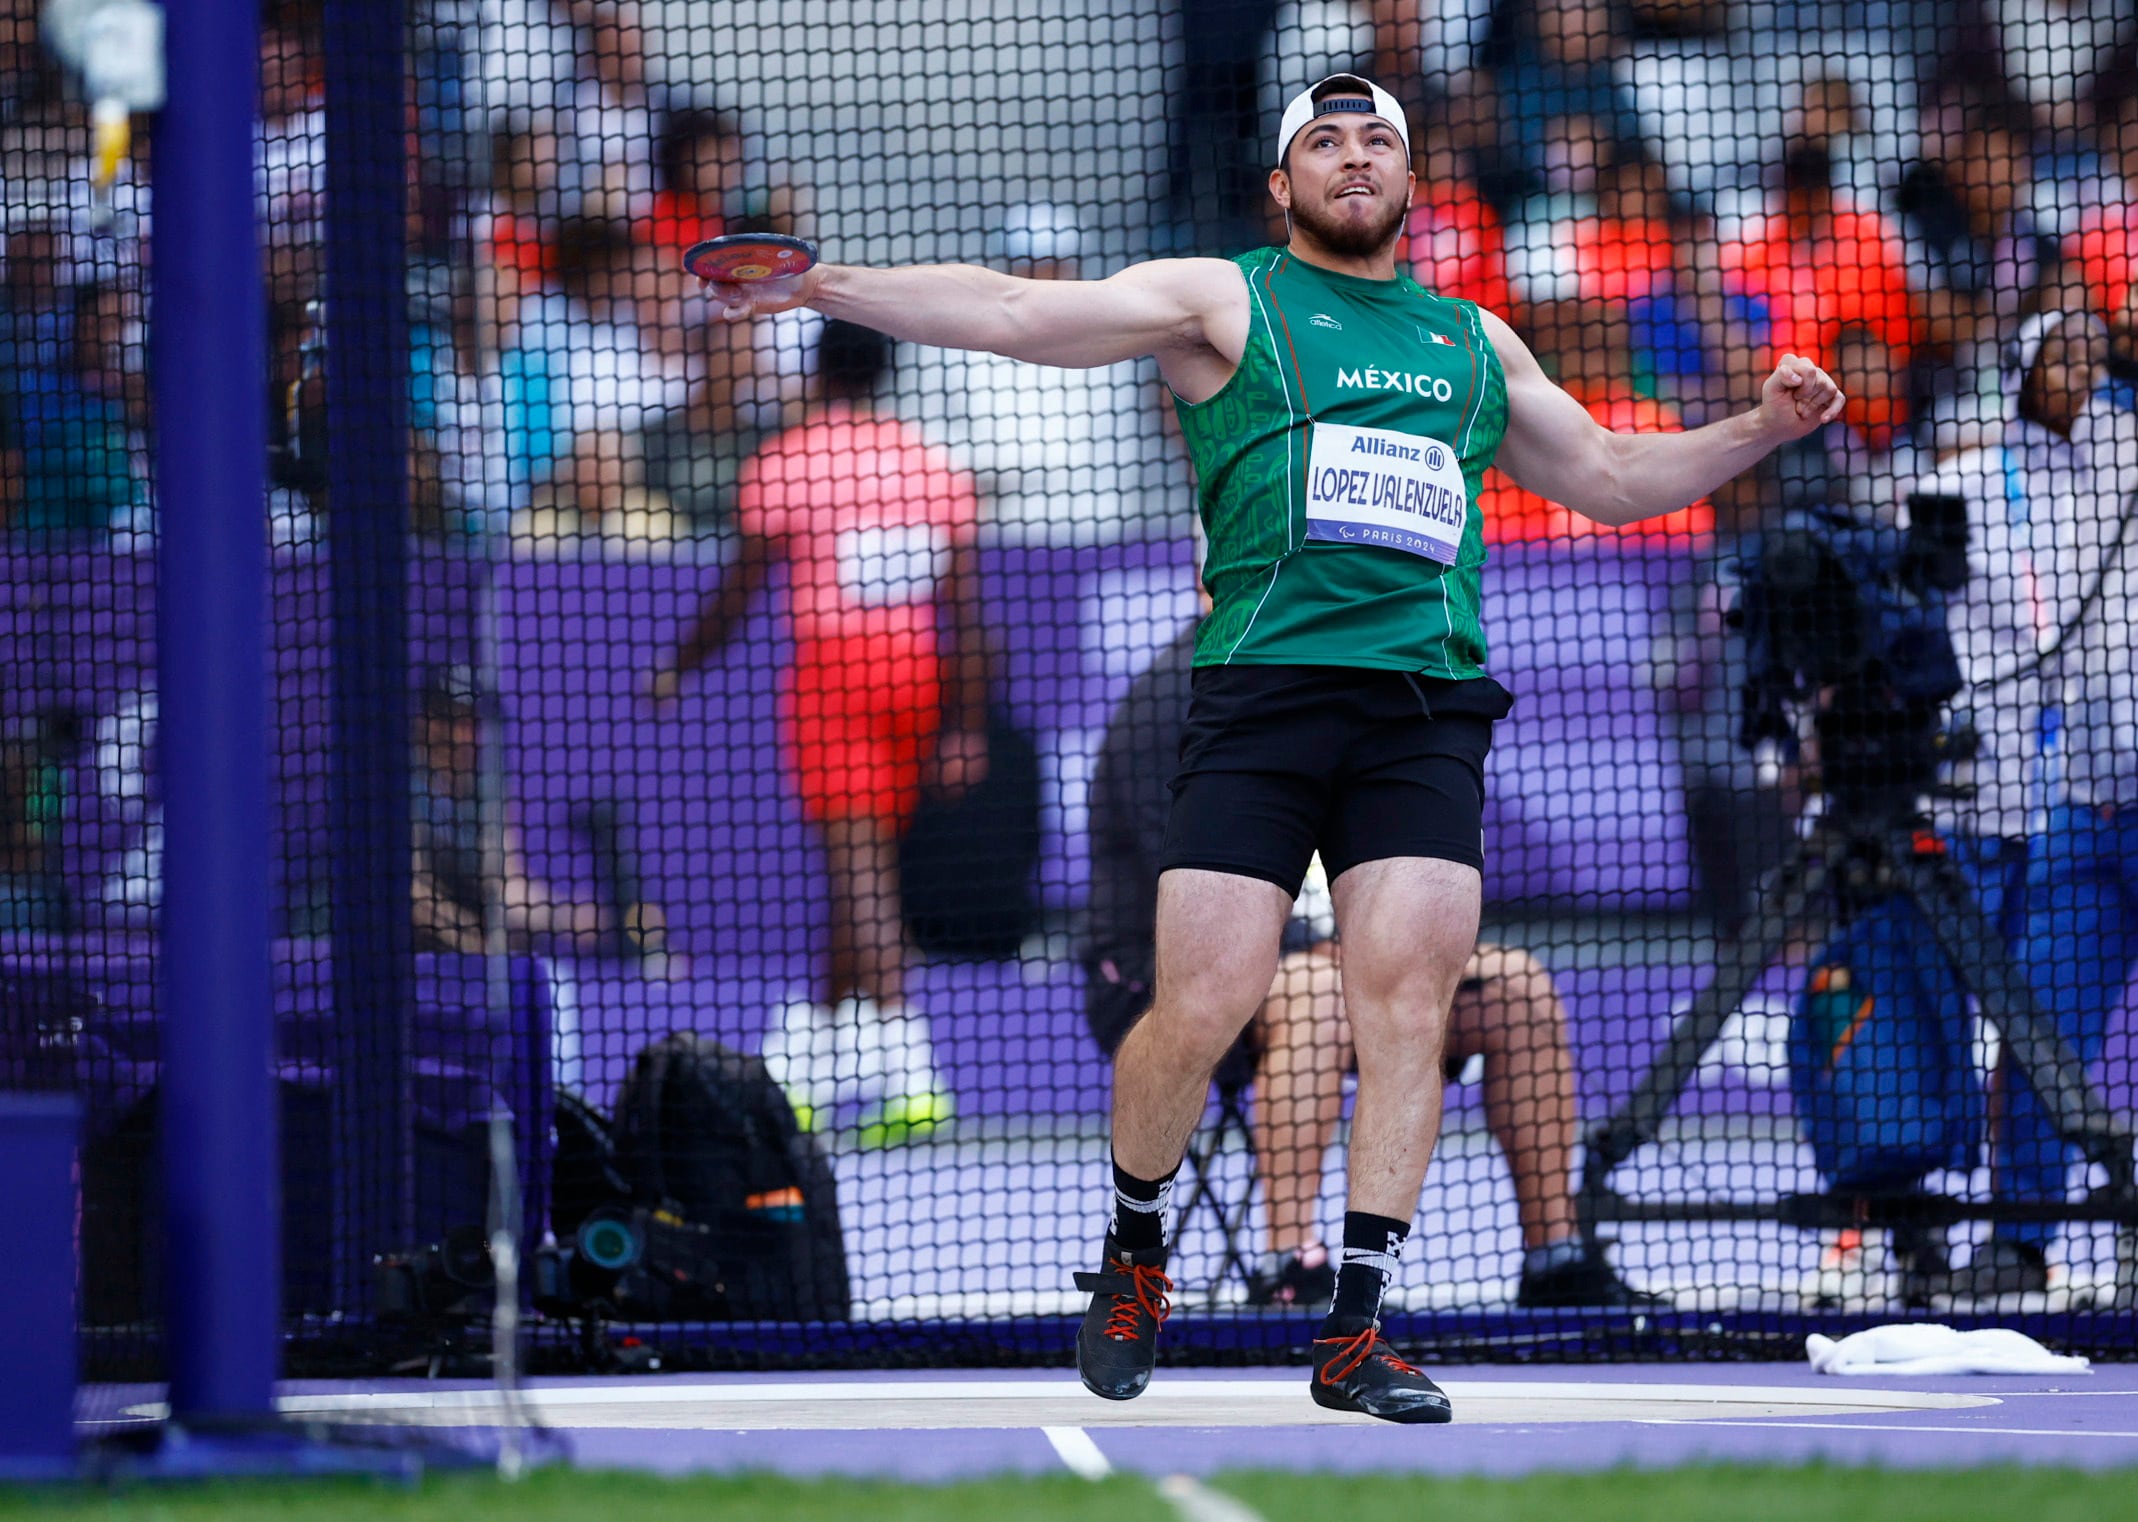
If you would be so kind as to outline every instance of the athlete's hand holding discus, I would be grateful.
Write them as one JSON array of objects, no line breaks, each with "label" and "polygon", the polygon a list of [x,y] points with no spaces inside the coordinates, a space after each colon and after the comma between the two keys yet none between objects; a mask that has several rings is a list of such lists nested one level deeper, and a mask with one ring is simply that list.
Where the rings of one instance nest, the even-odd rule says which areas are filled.
[{"label": "athlete's hand holding discus", "polygon": [[746,282],[703,279],[700,284],[716,316],[731,322],[747,320],[811,304],[811,296],[824,275],[824,266],[816,265],[802,273]]}]

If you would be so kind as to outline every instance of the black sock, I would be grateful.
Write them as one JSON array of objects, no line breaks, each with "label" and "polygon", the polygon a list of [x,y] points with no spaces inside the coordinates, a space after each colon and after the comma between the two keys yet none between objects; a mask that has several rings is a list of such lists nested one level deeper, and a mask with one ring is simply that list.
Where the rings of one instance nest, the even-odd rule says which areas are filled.
[{"label": "black sock", "polygon": [[1166,1219],[1172,1189],[1178,1168],[1159,1180],[1145,1180],[1127,1172],[1116,1160],[1112,1168],[1115,1194],[1110,1233],[1115,1242],[1125,1251],[1138,1252],[1161,1248],[1167,1243]]},{"label": "black sock", "polygon": [[1408,1231],[1407,1223],[1364,1212],[1346,1211],[1336,1290],[1324,1330],[1350,1333],[1378,1318],[1382,1297],[1395,1271]]}]

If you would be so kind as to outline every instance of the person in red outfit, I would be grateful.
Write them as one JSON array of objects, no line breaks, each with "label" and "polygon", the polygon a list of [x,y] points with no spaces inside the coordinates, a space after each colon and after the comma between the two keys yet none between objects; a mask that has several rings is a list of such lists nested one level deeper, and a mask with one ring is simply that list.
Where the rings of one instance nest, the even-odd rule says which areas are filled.
[{"label": "person in red outfit", "polygon": [[[1535,305],[1530,337],[1535,351],[1556,369],[1559,384],[1608,429],[1620,433],[1683,431],[1682,421],[1674,409],[1635,391],[1627,321],[1621,308],[1608,302],[1564,301]],[[1676,512],[1620,528],[1606,527],[1521,487],[1496,468],[1487,473],[1478,501],[1487,543],[1564,539],[1593,535],[1690,540],[1713,534],[1714,510],[1706,498]]]},{"label": "person in red outfit", "polygon": [[1775,212],[1749,225],[1741,239],[1723,247],[1723,265],[1745,294],[1759,300],[1767,308],[1772,353],[1800,352],[1831,368],[1839,335],[1847,328],[1869,328],[1905,368],[1922,335],[1921,304],[1908,279],[1905,249],[1897,232],[1878,211],[1856,206],[1834,191],[1832,158],[1824,146],[1806,145],[1793,149],[1784,164],[1781,202]]},{"label": "person in red outfit", "polygon": [[806,1126],[855,1105],[864,1143],[906,1141],[948,1118],[951,1102],[935,1068],[926,1020],[906,1004],[904,976],[908,960],[896,854],[926,785],[952,797],[984,778],[986,679],[973,559],[980,504],[972,480],[906,424],[872,406],[890,362],[890,340],[872,330],[832,320],[818,339],[817,394],[799,423],[778,435],[745,466],[737,497],[739,555],[669,665],[651,678],[656,701],[673,697],[681,681],[719,651],[775,567],[784,566],[794,655],[779,681],[782,765],[824,847],[832,901],[830,954],[815,988],[779,1011],[762,1051]]},{"label": "person in red outfit", "polygon": [[1413,134],[1421,147],[1417,196],[1406,225],[1405,257],[1409,274],[1427,289],[1445,297],[1469,300],[1520,321],[1508,276],[1504,231],[1498,215],[1484,199],[1464,167],[1445,122],[1428,117]]}]

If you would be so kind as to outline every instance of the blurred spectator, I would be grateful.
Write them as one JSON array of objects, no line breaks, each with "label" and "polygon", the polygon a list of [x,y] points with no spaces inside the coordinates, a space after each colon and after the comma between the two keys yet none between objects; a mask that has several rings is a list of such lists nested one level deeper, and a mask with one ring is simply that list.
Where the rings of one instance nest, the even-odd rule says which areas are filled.
[{"label": "blurred spectator", "polygon": [[662,132],[664,112],[649,89],[645,72],[645,30],[637,0],[563,0],[562,9],[577,32],[576,78],[561,93],[560,184],[575,201],[569,208],[574,215],[625,221],[652,215],[655,189],[653,150]]},{"label": "blurred spectator", "polygon": [[1921,273],[1926,342],[1946,358],[1936,383],[1942,398],[1935,419],[1941,448],[1983,442],[2002,414],[2003,400],[1997,394],[1996,346],[2001,330],[2016,321],[2028,300],[2055,272],[2060,249],[2031,210],[2033,169],[2026,117],[1985,97],[1949,93],[1926,109],[1922,123],[1922,160],[1905,173],[1896,195],[1912,268]]},{"label": "blurred spectator", "polygon": [[73,911],[65,887],[60,861],[60,833],[68,827],[75,757],[82,740],[82,716],[66,706],[10,714],[0,721],[0,930],[64,931],[73,927]]},{"label": "blurred spectator", "polygon": [[552,558],[592,554],[625,558],[670,544],[681,532],[674,509],[664,496],[646,488],[643,456],[636,434],[597,429],[574,435],[571,456],[559,466],[549,483],[536,488],[528,508],[513,517],[512,532],[518,554]]},{"label": "blurred spectator", "polygon": [[762,1053],[807,1126],[826,1122],[834,1110],[859,1105],[864,1141],[903,1142],[949,1118],[951,1098],[936,1069],[926,1017],[906,1003],[907,941],[897,870],[897,848],[926,787],[952,798],[983,781],[988,764],[985,730],[988,682],[973,551],[979,504],[971,481],[906,425],[874,408],[891,363],[891,341],[880,333],[836,320],[825,324],[817,348],[817,387],[811,407],[746,466],[739,495],[741,549],[667,665],[648,680],[658,702],[724,648],[759,590],[784,566],[795,655],[780,679],[783,762],[824,849],[832,897],[829,954],[814,988],[777,1012]]},{"label": "blurred spectator", "polygon": [[1617,76],[1616,67],[1625,52],[1623,18],[1613,0],[1508,0],[1497,8],[1483,59],[1494,71],[1503,107],[1501,143],[1515,165],[1534,175],[1546,174],[1547,127],[1554,119],[1590,117],[1597,123],[1596,140],[1636,140],[1640,132],[1634,101]]},{"label": "blurred spectator", "polygon": [[1429,108],[1415,116],[1411,137],[1418,150],[1416,199],[1407,225],[1403,255],[1413,278],[1435,294],[1472,301],[1511,322],[1520,321],[1508,276],[1505,237],[1499,216],[1481,194],[1443,109]]},{"label": "blurred spectator", "polygon": [[[530,872],[520,832],[507,802],[481,798],[485,700],[472,667],[452,666],[435,669],[425,676],[415,738],[417,764],[412,768],[414,841],[412,903],[417,950],[477,953],[486,950],[485,915],[496,909],[508,946],[515,950],[587,955],[624,954],[645,959],[664,954],[663,917],[657,905],[580,900],[565,896]],[[495,839],[486,838],[486,820],[495,826]]]},{"label": "blurred spectator", "polygon": [[37,108],[44,97],[57,91],[56,69],[39,39],[37,21],[40,0],[0,0],[0,124],[11,124],[26,113]]},{"label": "blurred spectator", "polygon": [[[954,451],[980,484],[985,520],[1007,539],[1068,544],[1111,542],[1134,530],[1154,492],[1182,475],[1164,473],[1163,413],[1157,385],[1147,369],[1134,363],[1078,370],[1036,365],[983,352],[942,357],[943,402]],[[1046,202],[1010,206],[990,244],[1010,273],[1032,279],[1081,279],[1089,238],[1071,208]]]},{"label": "blurred spectator", "polygon": [[521,301],[501,359],[509,480],[522,493],[549,479],[552,471],[574,457],[573,436],[584,431],[637,433],[686,405],[704,361],[687,347],[683,313],[689,281],[683,270],[660,266],[655,251],[634,244],[626,229],[613,223],[583,219],[566,225],[556,246],[556,282],[536,298]]},{"label": "blurred spectator", "polygon": [[1726,368],[1720,355],[1709,355],[1696,270],[1703,257],[1687,238],[1694,225],[1673,195],[1662,166],[1637,139],[1609,138],[1595,118],[1578,114],[1555,119],[1546,137],[1544,194],[1530,200],[1512,240],[1508,264],[1515,297],[1525,304],[1572,300],[1611,304],[1628,320],[1625,360],[1651,389],[1698,388],[1701,376]]},{"label": "blurred spectator", "polygon": [[1555,283],[1559,292],[1592,303],[1610,303],[1624,313],[1625,345],[1634,378],[1663,401],[1735,409],[1760,357],[1743,356],[1746,309],[1742,297],[1724,289],[1712,226],[1673,191],[1663,165],[1637,139],[1598,144],[1593,213],[1551,227],[1551,235],[1565,240],[1566,266]]},{"label": "blurred spectator", "polygon": [[1772,214],[1748,223],[1739,237],[1723,247],[1723,267],[1746,294],[1764,305],[1769,329],[1769,354],[1761,358],[1762,369],[1784,353],[1797,352],[1831,369],[1842,329],[1864,327],[1877,335],[1905,371],[1919,339],[1918,299],[1909,285],[1905,248],[1896,231],[1878,211],[1857,205],[1833,189],[1834,166],[1828,147],[1814,141],[1791,148],[1783,164],[1779,204]]},{"label": "blurred spectator", "polygon": [[317,295],[322,271],[323,219],[326,184],[323,44],[315,31],[287,21],[269,20],[260,31],[260,101],[257,148],[264,259],[272,300],[302,300]]},{"label": "blurred spectator", "polygon": [[2068,133],[2077,129],[2099,75],[2138,34],[2138,13],[2124,0],[1981,0],[2000,52],[2004,77],[2032,111],[2037,126],[2049,132]]},{"label": "blurred spectator", "polygon": [[1855,85],[1845,73],[1822,70],[1811,73],[1798,88],[1796,100],[1785,119],[1783,134],[1785,154],[1808,148],[1824,151],[1831,160],[1839,161],[1842,148],[1867,129],[1866,113]]},{"label": "blurred spectator", "polygon": [[[2035,548],[2074,530],[2065,519],[2116,515],[2125,466],[2113,458],[2118,428],[2101,392],[2108,358],[2108,333],[2098,318],[2083,312],[2052,311],[2029,318],[2006,348],[2002,373],[2013,406],[2000,442],[1959,455],[1909,485],[1912,491],[1957,495],[1967,502],[1969,580],[1951,606],[1949,620],[1968,687],[1951,705],[1954,724],[1981,737],[1975,755],[1954,761],[1951,780],[1970,789],[1971,797],[1937,803],[1940,826],[1956,833],[2023,840],[2038,819],[2044,694],[2042,649],[2055,643],[2043,598],[2042,568]],[[2095,538],[2105,526],[2090,521],[2075,526],[2078,533]]]},{"label": "blurred spectator", "polygon": [[1625,0],[1629,37],[1638,43],[1658,40],[1720,37],[1725,32],[1732,8],[1731,0]]},{"label": "blurred spectator", "polygon": [[2138,88],[2121,98],[2103,124],[2099,145],[2108,169],[2116,176],[2102,202],[2087,209],[2065,250],[2094,310],[2105,317],[2128,309],[2129,294],[2138,277]]},{"label": "blurred spectator", "polygon": [[[2101,386],[2107,343],[2091,316],[2051,312],[2034,319],[2014,342],[2013,367],[2026,375],[2014,434],[2040,581],[2048,700],[2060,705],[2060,786],[2028,880],[2025,960],[2044,1008],[2083,1062],[2099,1057],[2113,1011],[2138,960],[2138,690],[2131,658],[2132,585],[2138,573],[2138,514],[2131,509],[2138,472],[2138,418],[2112,408]],[[2074,1151],[2063,1143],[2029,1083],[2007,1067],[1993,1183],[2001,1199],[2064,1200]],[[1992,1295],[2046,1287],[2053,1225],[2002,1224],[1958,1275],[1958,1291]]]},{"label": "blurred spectator", "polygon": [[2125,412],[2138,411],[2138,281],[2133,281],[2125,290],[2122,302],[2108,314],[2109,355],[2108,364],[2110,379],[2109,396],[2113,407]]},{"label": "blurred spectator", "polygon": [[1665,169],[1636,139],[1600,145],[1594,216],[1577,220],[1572,227],[1577,293],[1584,300],[1629,303],[1668,298],[1674,271],[1674,207]]},{"label": "blurred spectator", "polygon": [[21,461],[21,487],[10,528],[20,533],[77,534],[104,531],[148,508],[144,450],[133,423],[145,407],[142,340],[128,317],[133,297],[117,284],[91,281],[51,292],[55,310],[25,313],[11,303],[18,332],[45,334],[28,345],[34,359],[10,377],[9,420]]},{"label": "blurred spectator", "polygon": [[[0,147],[0,213],[9,227],[49,223],[83,233],[132,239],[141,235],[147,204],[144,163],[147,133],[137,137],[135,158],[119,163],[115,182],[101,193],[92,190],[94,155],[89,108],[53,52],[42,44],[28,14],[17,14],[11,21],[0,15],[0,38],[12,26],[19,43],[12,61],[18,71],[0,80]],[[7,51],[0,49],[0,69],[10,66]],[[0,0],[1,9],[23,0]]]},{"label": "blurred spectator", "polygon": [[[637,874],[620,844],[612,806],[597,811],[607,823],[590,833],[604,900],[573,898],[532,872],[510,800],[484,797],[484,746],[499,742],[486,732],[490,704],[472,667],[450,665],[426,673],[413,737],[411,903],[415,950],[478,956],[490,951],[493,924],[507,950],[551,957],[622,957],[653,979],[681,976],[687,969],[667,951],[665,917],[659,905],[640,899]],[[577,983],[568,968],[549,965],[552,1077],[560,1087],[578,1088],[583,1076]]]},{"label": "blurred spectator", "polygon": [[732,534],[741,469],[778,425],[776,323],[733,324],[707,321],[688,330],[703,353],[703,373],[684,408],[667,415],[638,437],[647,487],[667,497],[678,516],[678,532],[702,539]]},{"label": "blurred spectator", "polygon": [[266,312],[269,344],[267,409],[271,485],[313,495],[325,487],[325,404],[324,335],[320,325],[320,302],[269,301]]},{"label": "blurred spectator", "polygon": [[739,122],[725,113],[694,110],[679,113],[668,121],[654,151],[658,179],[649,214],[639,222],[639,239],[662,250],[664,257],[677,258],[694,243],[721,235],[741,208],[746,152]]},{"label": "blurred spectator", "polygon": [[[1890,131],[1898,124],[1897,102],[1903,87],[1892,75],[1904,62],[1888,49],[1898,45],[1890,33],[1873,41],[1859,34],[1849,38],[1839,54],[1807,59],[1805,76],[1784,119],[1778,159],[1770,155],[1762,161],[1763,179],[1798,150],[1823,150],[1832,166],[1830,185],[1845,201],[1860,209],[1881,206],[1899,170]],[[1860,75],[1874,76],[1874,85]]]},{"label": "blurred spectator", "polygon": [[[558,185],[560,139],[554,111],[545,108],[514,113],[492,137],[490,148],[491,181],[487,208],[479,218],[475,241],[486,250],[502,297],[509,299],[536,292],[555,273],[554,248],[564,222],[564,199]],[[500,318],[510,321],[509,309]]]},{"label": "blurred spectator", "polygon": [[23,488],[23,455],[15,435],[17,426],[12,406],[0,407],[0,533],[15,520],[19,514]]},{"label": "blurred spectator", "polygon": [[[2138,926],[2122,863],[2100,860],[2098,822],[2087,807],[2060,810],[2038,860],[2029,863],[2029,843],[2049,794],[2058,749],[2043,714],[2056,700],[2057,666],[2085,649],[2084,629],[2098,606],[2113,620],[2115,655],[2100,669],[2124,672],[2121,714],[2099,736],[2107,745],[2071,745],[2066,767],[2087,755],[2109,762],[2101,772],[2078,766],[2069,791],[2089,803],[2115,792],[2112,777],[2130,768],[2111,751],[2129,740],[2127,613],[2101,550],[2121,537],[2121,503],[2137,453],[2138,432],[2103,403],[2107,333],[2090,313],[2053,310],[2030,317],[2002,351],[2002,382],[2012,406],[1999,442],[1961,454],[1912,485],[1922,493],[1958,497],[1966,506],[1969,580],[1950,608],[1950,625],[1966,686],[1951,706],[1951,732],[1973,737],[1946,769],[1952,793],[1932,800],[1932,819],[1986,915],[2028,965],[2040,1003],[2083,1062],[2095,1059],[2138,944],[2122,928]],[[1873,962],[1856,953],[1847,996],[1896,1006],[1897,976],[1911,975],[1944,1003],[1944,1029],[1958,1029],[1966,998],[1927,925],[1910,909],[1883,901],[1858,916],[1843,940],[1884,948]],[[1993,1109],[1993,1185],[2004,1200],[2061,1199],[2068,1155],[2025,1076],[2007,1062],[1999,1073],[2005,1103]],[[1973,1297],[2046,1291],[2051,1224],[1999,1222],[1968,1264],[1932,1279],[1930,1291]],[[1824,960],[1846,967],[1852,956],[1829,949]]]},{"label": "blurred spectator", "polygon": [[[1683,425],[1673,409],[1635,390],[1629,347],[1629,329],[1623,310],[1611,303],[1567,300],[1533,306],[1530,345],[1564,389],[1604,426],[1618,432],[1679,432]],[[1487,543],[1600,535],[1645,539],[1693,539],[1713,533],[1714,509],[1704,500],[1674,513],[1620,528],[1605,527],[1520,487],[1496,468],[1488,472],[1477,499]]]}]

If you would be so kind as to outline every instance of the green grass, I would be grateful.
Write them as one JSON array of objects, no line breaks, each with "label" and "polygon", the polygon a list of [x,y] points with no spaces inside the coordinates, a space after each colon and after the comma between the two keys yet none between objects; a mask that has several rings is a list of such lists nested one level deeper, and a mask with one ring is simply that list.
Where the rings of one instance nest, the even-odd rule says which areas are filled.
[{"label": "green grass", "polygon": [[[805,1481],[765,1475],[664,1480],[639,1473],[545,1470],[510,1488],[486,1476],[440,1476],[413,1488],[345,1482],[192,1485],[105,1491],[0,1488],[0,1519],[35,1517],[57,1522],[511,1522],[1025,1522],[1134,1522],[1173,1516],[1148,1483],[1128,1476],[1092,1484],[1063,1475],[928,1487],[857,1481]],[[2138,1468],[2096,1472],[2010,1466],[1960,1471],[1887,1471],[1828,1467],[1704,1466],[1671,1470],[1537,1476],[1516,1480],[1243,1472],[1221,1476],[1212,1487],[1246,1502],[1270,1522],[1768,1522],[2125,1522],[2138,1518]]]}]

